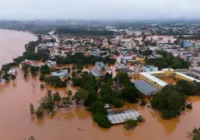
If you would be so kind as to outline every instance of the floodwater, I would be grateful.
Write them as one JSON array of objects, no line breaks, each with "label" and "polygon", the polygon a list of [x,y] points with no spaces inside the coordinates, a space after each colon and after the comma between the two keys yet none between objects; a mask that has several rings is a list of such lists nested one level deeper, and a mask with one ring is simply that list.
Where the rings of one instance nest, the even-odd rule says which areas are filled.
[{"label": "floodwater", "polygon": [[36,36],[32,34],[27,32],[23,32],[8,30],[4,30],[0,29],[0,50],[1,48],[0,55],[0,68],[2,64],[8,63],[12,62],[13,58],[20,56],[25,50],[25,44],[26,44],[30,41],[34,41],[38,38]]},{"label": "floodwater", "polygon": [[[200,105],[200,97],[190,97],[189,99],[193,104],[193,110],[186,110],[184,114],[177,118],[170,120],[164,120],[160,118],[159,113],[147,107],[139,107],[136,105],[126,104],[125,107],[126,109],[133,108],[139,110],[139,111],[145,119],[146,121],[138,126],[133,130],[126,131],[123,127],[123,125],[116,125],[109,129],[102,129],[97,126],[93,121],[90,113],[85,110],[82,106],[71,106],[70,108],[60,109],[57,112],[55,116],[48,116],[47,113],[42,120],[38,120],[33,116],[30,115],[29,108],[30,103],[33,103],[36,108],[39,101],[45,94],[49,89],[53,90],[54,92],[59,91],[63,97],[65,94],[66,96],[69,89],[76,93],[77,88],[69,86],[64,89],[53,89],[48,86],[45,90],[40,89],[40,82],[38,78],[34,79],[29,75],[28,79],[24,80],[22,71],[18,68],[18,75],[16,80],[4,85],[0,85],[0,140],[27,140],[30,136],[34,136],[38,140],[103,140],[150,140],[187,140],[188,133],[195,127],[200,127],[200,113],[199,109]],[[9,41],[8,43],[14,44],[13,41]]]}]

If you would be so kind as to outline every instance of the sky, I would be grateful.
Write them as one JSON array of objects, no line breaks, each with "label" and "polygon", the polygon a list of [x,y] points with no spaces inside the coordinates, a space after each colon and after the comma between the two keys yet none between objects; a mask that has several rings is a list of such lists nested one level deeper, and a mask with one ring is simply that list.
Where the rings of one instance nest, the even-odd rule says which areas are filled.
[{"label": "sky", "polygon": [[0,19],[17,19],[21,20],[40,19],[72,19],[99,20],[141,20],[164,19],[200,19],[200,0],[0,0]]}]

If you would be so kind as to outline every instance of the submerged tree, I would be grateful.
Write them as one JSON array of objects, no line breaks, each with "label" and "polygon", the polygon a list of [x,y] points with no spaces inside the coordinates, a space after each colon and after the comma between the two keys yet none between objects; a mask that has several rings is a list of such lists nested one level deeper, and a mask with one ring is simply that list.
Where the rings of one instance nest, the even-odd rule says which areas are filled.
[{"label": "submerged tree", "polygon": [[31,102],[30,107],[30,113],[33,114],[35,113],[35,110],[33,104]]}]

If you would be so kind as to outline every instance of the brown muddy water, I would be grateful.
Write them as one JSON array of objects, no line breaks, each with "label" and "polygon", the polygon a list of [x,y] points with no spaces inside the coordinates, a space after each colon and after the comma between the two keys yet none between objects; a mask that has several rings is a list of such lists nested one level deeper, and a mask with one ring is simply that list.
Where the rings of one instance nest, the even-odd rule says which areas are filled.
[{"label": "brown muddy water", "polygon": [[[123,127],[123,125],[116,125],[109,129],[102,129],[97,126],[93,121],[90,113],[86,111],[83,107],[79,106],[71,106],[70,108],[60,109],[58,110],[56,115],[51,117],[46,114],[42,120],[38,120],[33,116],[30,115],[29,108],[30,103],[33,103],[35,107],[38,105],[38,101],[43,97],[47,90],[52,89],[55,93],[55,91],[59,91],[62,95],[66,95],[69,89],[74,92],[78,89],[70,86],[64,89],[55,89],[49,88],[42,90],[40,88],[40,82],[37,78],[33,79],[29,76],[28,80],[24,80],[22,71],[18,69],[18,75],[16,80],[11,82],[4,85],[0,85],[0,140],[27,140],[30,136],[34,136],[38,140],[103,140],[171,140],[184,140],[188,139],[187,134],[195,127],[200,127],[200,97],[190,97],[189,99],[193,104],[193,108],[191,111],[187,111],[179,117],[171,120],[164,120],[159,117],[159,113],[155,111],[150,108],[144,107],[139,107],[136,105],[126,104],[125,107],[126,109],[130,108],[134,108],[138,110],[142,115],[146,121],[138,126],[133,130],[126,131]],[[16,47],[14,41],[5,41],[7,46],[11,46]],[[21,35],[20,31],[18,35]],[[22,47],[25,45],[23,43]],[[12,43],[9,45],[7,44]]]},{"label": "brown muddy water", "polygon": [[13,58],[17,57],[18,56],[22,55],[22,54],[25,50],[25,49],[24,45],[28,43],[30,41],[34,41],[38,38],[36,36],[32,34],[27,32],[23,32],[8,30],[4,30],[0,29],[0,50],[1,48],[0,55],[0,68],[1,66],[1,65],[7,63],[12,62]]}]

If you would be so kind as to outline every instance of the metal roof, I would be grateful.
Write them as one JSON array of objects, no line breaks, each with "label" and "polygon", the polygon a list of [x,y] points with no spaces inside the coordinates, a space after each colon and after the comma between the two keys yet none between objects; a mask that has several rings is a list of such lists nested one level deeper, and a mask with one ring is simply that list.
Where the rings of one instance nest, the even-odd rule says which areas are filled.
[{"label": "metal roof", "polygon": [[159,89],[156,88],[150,84],[143,80],[138,80],[134,82],[135,87],[142,93],[147,96],[152,95],[154,95]]},{"label": "metal roof", "polygon": [[185,74],[178,72],[175,73],[179,75],[180,75],[186,78],[192,80],[190,81],[195,81],[200,82],[200,80],[194,78]]},{"label": "metal roof", "polygon": [[[156,83],[162,86],[163,87],[167,85],[167,83],[152,75],[151,74],[153,73],[143,72],[139,74],[144,75],[142,76],[146,77]],[[157,71],[156,73],[158,73]]]},{"label": "metal roof", "polygon": [[129,110],[119,111],[115,111],[109,112],[107,116],[109,120],[112,124],[118,124],[123,123],[127,120],[130,119],[137,120],[137,119],[140,115],[141,114],[137,111],[133,109]]}]

